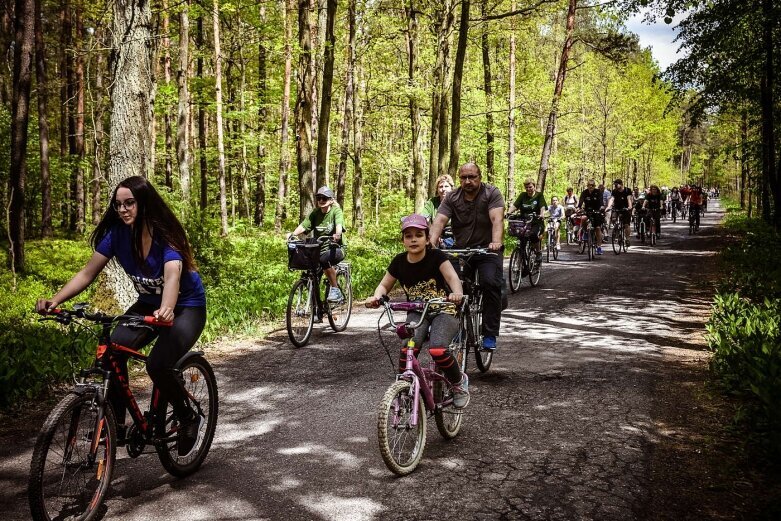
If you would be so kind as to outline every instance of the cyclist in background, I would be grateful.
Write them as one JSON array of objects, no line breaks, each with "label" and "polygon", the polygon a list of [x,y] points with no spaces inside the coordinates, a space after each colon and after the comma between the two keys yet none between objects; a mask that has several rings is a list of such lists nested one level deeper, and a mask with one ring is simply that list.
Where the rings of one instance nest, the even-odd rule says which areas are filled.
[{"label": "cyclist in background", "polygon": [[554,230],[556,241],[555,249],[560,250],[560,231],[559,233],[561,222],[565,216],[563,207],[559,205],[559,201],[558,197],[554,196],[551,201],[551,205],[548,207],[549,217],[554,222]]},{"label": "cyclist in background", "polygon": [[527,178],[524,182],[525,192],[521,193],[510,207],[507,213],[512,214],[518,212],[525,218],[530,215],[532,219],[532,239],[531,246],[535,253],[537,262],[540,263],[542,259],[540,244],[540,238],[544,230],[544,222],[543,217],[545,209],[547,206],[543,193],[536,191],[536,185],[534,180]]},{"label": "cyclist in background", "polygon": [[[317,208],[312,211],[300,225],[290,234],[296,236],[306,233],[312,232],[315,239],[328,236],[333,241],[332,245],[327,241],[322,244],[320,261],[323,271],[330,284],[330,290],[326,300],[336,302],[341,301],[344,297],[338,286],[335,266],[344,259],[343,242],[344,221],[343,212],[334,199],[334,194],[330,188],[323,186],[316,193]],[[318,311],[318,319],[321,320],[322,314]]]},{"label": "cyclist in background", "polygon": [[587,188],[581,193],[578,208],[584,209],[592,221],[596,237],[597,250],[596,253],[601,256],[604,253],[601,247],[602,241],[602,232],[601,227],[604,222],[604,216],[601,212],[604,208],[602,204],[603,197],[603,193],[596,188],[596,184],[594,180],[587,181]]},{"label": "cyclist in background", "polygon": [[632,193],[628,188],[624,187],[622,179],[616,179],[614,182],[614,188],[607,206],[607,212],[614,208],[618,211],[619,225],[623,227],[626,244],[629,245],[629,240],[631,233],[631,210],[633,207],[633,198]]},{"label": "cyclist in background", "polygon": [[[648,214],[646,216],[647,224],[650,224],[650,219],[653,219],[655,224],[657,236],[661,238],[661,217],[663,197],[659,188],[657,185],[651,185],[649,193],[647,194],[643,203],[643,209],[648,210]],[[647,227],[650,231],[650,226]]]},{"label": "cyclist in background", "polygon": [[[431,248],[428,221],[423,215],[412,214],[405,217],[400,224],[404,251],[393,258],[383,278],[375,290],[373,296],[368,298],[365,305],[370,308],[378,308],[381,298],[387,295],[398,281],[405,292],[408,302],[425,302],[434,298],[444,298],[456,304],[463,300],[462,284],[453,266],[446,255],[440,250]],[[439,313],[428,315],[423,326],[415,329],[415,341],[414,356],[418,356],[421,347],[428,336],[429,344],[429,354],[453,387],[453,402],[455,407],[462,408],[469,403],[468,376],[462,372],[449,347],[460,326],[454,309],[444,308]],[[402,373],[406,369],[407,347],[402,346],[397,372]],[[417,322],[421,317],[421,312],[409,311],[406,320]]]},{"label": "cyclist in background", "polygon": [[675,186],[668,195],[667,199],[669,203],[671,210],[671,215],[673,211],[674,212],[680,212],[680,208],[682,200],[681,194],[677,186]]},{"label": "cyclist in background", "polygon": [[[453,190],[454,184],[452,177],[448,174],[443,174],[436,179],[437,194],[426,202],[421,213],[427,220],[430,225],[436,215],[438,207],[445,196]],[[440,240],[440,247],[451,248],[454,243],[454,239],[452,235],[452,231],[448,222],[443,231],[443,236]]]},{"label": "cyclist in background", "polygon": [[699,229],[700,221],[700,212],[703,199],[702,196],[702,189],[698,186],[692,186],[689,190],[689,195],[686,202],[689,204],[689,211],[691,215],[693,215],[695,222],[695,226]]},{"label": "cyclist in background", "polygon": [[432,246],[436,247],[446,224],[450,219],[455,240],[455,245],[459,248],[487,248],[497,255],[475,255],[470,259],[467,269],[479,271],[484,298],[483,349],[491,350],[496,348],[496,338],[499,334],[502,306],[501,288],[503,281],[503,262],[502,258],[504,227],[504,200],[500,192],[495,186],[482,182],[480,168],[474,163],[466,163],[459,168],[460,187],[447,195],[440,205],[431,227],[430,240]]},{"label": "cyclist in background", "polygon": [[[45,313],[79,294],[91,284],[113,257],[131,279],[139,298],[124,314],[150,316],[165,322],[173,321],[173,326],[153,330],[118,325],[111,334],[111,342],[134,349],[139,349],[157,338],[148,358],[146,368],[151,379],[162,395],[162,405],[170,401],[177,419],[179,436],[178,453],[182,456],[188,455],[194,447],[203,417],[197,415],[187,403],[185,391],[173,369],[177,361],[194,346],[206,323],[206,301],[204,288],[196,268],[191,248],[181,223],[149,182],[139,175],[122,180],[112,195],[107,209],[91,236],[91,242],[94,252],[85,266],[51,298],[37,300],[36,311]],[[125,422],[127,405],[118,379],[128,380],[127,357],[116,351],[115,356],[122,373],[110,380],[108,395],[118,425],[118,443],[124,443],[127,429]]]}]

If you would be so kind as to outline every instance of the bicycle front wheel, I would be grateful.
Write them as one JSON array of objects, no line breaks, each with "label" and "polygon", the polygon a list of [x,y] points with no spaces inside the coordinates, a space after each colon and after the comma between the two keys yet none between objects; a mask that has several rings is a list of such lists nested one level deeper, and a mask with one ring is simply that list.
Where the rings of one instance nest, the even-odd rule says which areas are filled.
[{"label": "bicycle front wheel", "polygon": [[417,425],[411,423],[414,406],[414,395],[409,381],[399,380],[389,387],[383,397],[378,407],[378,419],[377,423],[379,447],[382,458],[388,468],[397,475],[405,475],[414,471],[421,459],[425,448],[426,438],[426,413],[422,397],[418,400]]},{"label": "bicycle front wheel", "polygon": [[614,254],[619,255],[621,252],[622,241],[623,235],[623,229],[619,230],[619,227],[614,227],[611,237],[611,241],[612,247]]},{"label": "bicycle front wheel", "polygon": [[467,318],[468,330],[468,340],[474,351],[476,364],[477,368],[482,372],[487,372],[491,366],[493,354],[493,350],[482,350],[482,333],[483,313],[482,302],[483,300],[482,293],[478,293],[470,304],[470,311]]},{"label": "bicycle front wheel", "polygon": [[[175,440],[159,443],[156,447],[159,458],[164,468],[171,474],[177,477],[182,477],[192,474],[200,467],[207,456],[214,437],[218,415],[218,393],[216,381],[213,370],[209,363],[200,355],[188,357],[178,370],[192,407],[201,422],[195,444],[188,454],[180,456],[178,452],[178,445]],[[170,404],[167,409],[164,425],[157,432],[166,432],[166,438],[171,439],[179,436],[174,433],[173,424],[174,416]]]},{"label": "bicycle front wheel", "polygon": [[337,274],[337,284],[343,295],[343,299],[338,302],[328,302],[329,311],[328,316],[329,323],[332,329],[336,332],[340,332],[345,330],[351,316],[352,300],[351,278],[347,269],[340,268]]},{"label": "bicycle front wheel", "polygon": [[532,287],[536,286],[540,280],[541,272],[541,268],[542,262],[538,260],[537,253],[529,246],[526,252],[528,260],[529,270],[529,280]]},{"label": "bicycle front wheel", "polygon": [[[454,439],[458,434],[461,427],[463,416],[463,409],[458,409],[451,405],[446,408],[437,407],[435,410],[435,422],[440,435],[446,439]],[[449,387],[443,380],[437,379],[433,385],[433,392],[435,403],[439,404],[452,396]]]},{"label": "bicycle front wheel", "polygon": [[588,259],[589,260],[593,260],[595,252],[594,247],[594,235],[592,231],[588,231],[587,241]]},{"label": "bicycle front wheel", "polygon": [[303,278],[295,283],[291,291],[288,302],[286,316],[287,331],[290,339],[295,347],[303,347],[309,340],[312,332],[314,320],[314,300],[312,280]]},{"label": "bicycle front wheel", "polygon": [[70,393],[51,412],[38,436],[33,453],[28,484],[28,498],[33,520],[74,519],[81,521],[89,521],[105,513],[104,499],[109,487],[116,459],[116,424],[111,406],[105,406],[103,420],[98,420],[99,408],[93,392],[81,394]]},{"label": "bicycle front wheel", "polygon": [[513,251],[510,257],[508,275],[510,289],[512,293],[516,293],[519,289],[521,285],[522,273],[521,247],[517,246]]}]

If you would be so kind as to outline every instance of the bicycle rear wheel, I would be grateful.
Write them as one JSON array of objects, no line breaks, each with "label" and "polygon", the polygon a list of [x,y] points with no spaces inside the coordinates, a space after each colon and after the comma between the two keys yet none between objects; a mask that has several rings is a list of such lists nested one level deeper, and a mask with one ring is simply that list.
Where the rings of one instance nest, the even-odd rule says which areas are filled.
[{"label": "bicycle rear wheel", "polygon": [[345,268],[339,268],[337,275],[337,284],[344,297],[340,302],[328,302],[328,318],[331,328],[336,332],[340,332],[345,330],[351,316],[352,300],[352,296],[351,279],[349,271]]},{"label": "bicycle rear wheel", "polygon": [[[178,445],[176,440],[164,442],[156,445],[158,456],[164,468],[171,474],[177,477],[182,477],[192,474],[200,467],[207,456],[215,433],[218,414],[218,393],[216,381],[213,370],[209,363],[199,354],[186,359],[178,369],[191,405],[201,421],[195,445],[187,455],[182,456],[178,455]],[[166,432],[166,438],[178,437],[173,429],[174,416],[169,404],[163,424],[158,432]]]},{"label": "bicycle rear wheel", "polygon": [[[435,422],[438,430],[442,437],[449,439],[455,438],[458,434],[462,425],[463,413],[463,409],[458,409],[452,405],[444,408],[438,406],[435,410]],[[433,392],[435,403],[439,404],[452,396],[449,386],[442,380],[437,379],[433,385]]]},{"label": "bicycle rear wheel", "polygon": [[[98,422],[98,406],[95,402],[95,393],[88,392],[83,394],[70,393],[58,403],[49,415],[38,436],[33,453],[28,484],[28,498],[33,520],[72,519],[89,521],[105,513],[104,499],[109,487],[116,459],[116,426],[113,411],[108,405],[104,408],[105,414],[102,421]],[[97,450],[93,455],[91,451],[94,438],[97,438]]]},{"label": "bicycle rear wheel", "polygon": [[558,238],[554,235],[551,242],[551,247],[554,260],[557,260],[559,251],[558,250],[556,240]]},{"label": "bicycle rear wheel", "polygon": [[594,235],[593,231],[587,231],[587,244],[588,256],[588,260],[593,260],[595,251],[594,248]]},{"label": "bicycle rear wheel", "polygon": [[519,289],[521,285],[522,273],[521,247],[520,245],[515,248],[511,254],[509,263],[508,276],[511,293],[516,293]]},{"label": "bicycle rear wheel", "polygon": [[311,335],[313,327],[315,310],[313,290],[313,285],[311,279],[302,278],[295,283],[291,291],[288,302],[286,314],[286,319],[287,331],[290,339],[295,347],[303,347],[308,341]]},{"label": "bicycle rear wheel", "polygon": [[389,387],[385,393],[378,407],[378,418],[377,423],[379,447],[382,458],[388,468],[397,475],[405,475],[414,471],[421,459],[425,448],[426,438],[426,413],[422,397],[418,399],[417,425],[412,425],[411,420],[414,404],[414,397],[410,383],[404,380],[399,380]]}]

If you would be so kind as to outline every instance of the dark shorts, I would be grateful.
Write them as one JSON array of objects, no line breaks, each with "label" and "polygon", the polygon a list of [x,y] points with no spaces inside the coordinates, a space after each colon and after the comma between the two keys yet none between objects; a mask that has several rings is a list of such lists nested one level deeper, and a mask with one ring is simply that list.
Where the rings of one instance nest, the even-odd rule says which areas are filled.
[{"label": "dark shorts", "polygon": [[344,252],[342,248],[335,247],[337,248],[331,248],[320,256],[320,262],[321,266],[325,269],[335,266],[345,258]]}]

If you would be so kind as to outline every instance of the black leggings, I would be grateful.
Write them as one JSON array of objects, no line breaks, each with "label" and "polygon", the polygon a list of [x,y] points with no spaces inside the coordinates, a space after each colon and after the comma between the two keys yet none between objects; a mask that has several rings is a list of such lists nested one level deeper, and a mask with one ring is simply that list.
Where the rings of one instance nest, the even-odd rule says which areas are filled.
[{"label": "black leggings", "polygon": [[[170,327],[160,327],[156,332],[145,328],[130,328],[120,325],[115,328],[111,337],[111,342],[138,350],[158,338],[148,357],[146,366],[148,374],[159,391],[163,400],[171,403],[178,418],[187,418],[192,413],[186,403],[186,396],[173,371],[174,364],[190,350],[198,339],[206,323],[206,308],[177,306],[174,310],[174,324]],[[109,393],[109,399],[116,416],[117,424],[124,424],[127,405],[116,378],[112,378]],[[136,301],[125,314],[147,316],[160,307]],[[113,356],[120,366],[124,380],[128,380],[127,365],[127,357],[116,351]]]}]

